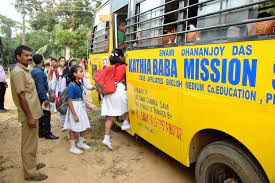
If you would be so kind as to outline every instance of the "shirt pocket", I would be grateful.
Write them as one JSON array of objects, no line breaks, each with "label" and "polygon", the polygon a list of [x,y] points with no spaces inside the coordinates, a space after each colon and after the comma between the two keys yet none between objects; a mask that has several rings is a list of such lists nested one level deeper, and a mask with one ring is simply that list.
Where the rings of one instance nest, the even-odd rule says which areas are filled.
[{"label": "shirt pocket", "polygon": [[31,93],[33,92],[35,85],[32,79],[28,79],[26,82],[26,92]]}]

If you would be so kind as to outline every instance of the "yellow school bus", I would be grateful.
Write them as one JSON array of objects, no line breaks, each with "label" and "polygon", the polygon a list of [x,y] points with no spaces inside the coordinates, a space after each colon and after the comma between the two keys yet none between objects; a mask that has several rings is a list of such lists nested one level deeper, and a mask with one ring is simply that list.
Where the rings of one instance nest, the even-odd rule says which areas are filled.
[{"label": "yellow school bus", "polygon": [[[127,68],[127,83],[128,103],[131,125],[130,134],[140,136],[158,148],[186,166],[196,163],[195,174],[197,183],[231,182],[256,183],[275,182],[275,122],[274,118],[275,106],[275,1],[271,0],[135,0],[124,1],[114,0],[107,2],[110,4],[109,15],[110,44],[109,49],[117,48],[117,36],[119,16],[127,14],[127,29],[125,33],[127,46],[126,56]],[[99,63],[104,64],[103,55],[91,53],[90,58],[90,67]]]}]

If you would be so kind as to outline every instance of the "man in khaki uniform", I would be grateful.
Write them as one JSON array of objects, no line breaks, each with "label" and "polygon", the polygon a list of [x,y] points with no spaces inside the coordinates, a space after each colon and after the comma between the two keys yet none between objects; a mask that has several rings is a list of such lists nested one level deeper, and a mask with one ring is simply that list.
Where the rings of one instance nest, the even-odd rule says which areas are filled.
[{"label": "man in khaki uniform", "polygon": [[21,153],[24,172],[25,180],[35,181],[39,181],[47,179],[47,176],[38,172],[37,170],[46,166],[43,163],[37,164],[37,157],[36,157],[38,142],[38,120],[42,115],[42,111],[35,85],[34,81],[28,69],[28,62],[32,60],[32,51],[28,46],[21,45],[15,49],[15,56],[17,63],[11,74],[11,88],[13,100],[18,110],[18,121],[22,123],[22,132]]}]

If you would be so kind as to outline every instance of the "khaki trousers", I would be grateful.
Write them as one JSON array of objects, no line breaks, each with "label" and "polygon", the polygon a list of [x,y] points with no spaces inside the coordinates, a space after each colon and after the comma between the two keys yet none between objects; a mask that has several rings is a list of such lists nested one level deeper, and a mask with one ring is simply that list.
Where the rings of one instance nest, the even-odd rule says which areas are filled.
[{"label": "khaki trousers", "polygon": [[37,174],[39,172],[36,170],[37,162],[37,158],[36,153],[37,155],[38,139],[38,121],[37,119],[36,128],[30,128],[28,125],[26,120],[22,122],[22,134],[21,149],[21,153],[22,161],[24,172],[24,176],[27,177],[33,176]]}]

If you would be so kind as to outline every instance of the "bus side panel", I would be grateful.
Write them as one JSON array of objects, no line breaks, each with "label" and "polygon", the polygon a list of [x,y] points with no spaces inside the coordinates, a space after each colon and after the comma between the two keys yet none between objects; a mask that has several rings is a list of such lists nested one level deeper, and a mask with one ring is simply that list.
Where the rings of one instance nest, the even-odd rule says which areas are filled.
[{"label": "bus side panel", "polygon": [[[94,82],[93,77],[95,73],[99,68],[99,63],[98,59],[100,58],[93,56],[95,55],[90,55],[88,67],[89,74],[90,78],[90,82],[92,86],[95,86],[95,80]],[[98,92],[91,92],[92,99],[92,103],[97,107],[99,108],[100,106],[100,102],[99,97],[97,93]]]},{"label": "bus side panel", "polygon": [[[275,151],[275,125],[274,121],[275,87],[274,83],[275,76],[274,71],[275,57],[274,50],[275,40],[260,40],[256,41],[231,43],[180,47],[184,69],[183,98],[183,107],[182,111],[184,126],[184,142],[190,142],[184,144],[184,151],[185,162],[189,164],[189,147],[193,136],[199,131],[205,129],[216,129],[232,136],[249,149],[263,167],[268,176],[270,181],[274,183],[275,161],[274,157]],[[210,49],[215,48],[220,49],[220,52],[211,56],[204,56],[200,55],[200,49]],[[192,78],[192,66],[191,66],[194,58],[194,78]],[[199,48],[199,55],[196,53],[191,53],[195,48]],[[196,59],[200,63],[196,66]],[[206,53],[202,50],[201,54]],[[191,51],[187,54],[187,50]]]},{"label": "bus side panel", "polygon": [[[177,160],[182,162],[183,159],[182,140],[183,131],[182,126],[182,115],[180,114],[181,98],[181,82],[178,78],[182,75],[182,63],[173,57],[181,53],[172,51],[169,54],[169,50],[165,49],[152,49],[154,50],[127,51],[127,61],[128,65],[127,70],[127,85],[128,101],[131,125],[131,133],[135,133]],[[175,86],[169,86],[166,84],[173,85]]]},{"label": "bus side panel", "polygon": [[[249,149],[263,167],[271,182],[274,181],[274,169],[275,139],[274,135],[275,127],[273,116],[275,100],[275,80],[274,67],[275,61],[274,48],[275,40],[261,40],[257,41],[205,45],[174,47],[162,49],[154,49],[127,51],[127,61],[128,65],[127,78],[129,109],[132,128],[134,132],[182,163],[189,166],[189,149],[191,140],[196,133],[205,129],[215,129],[231,135]],[[173,75],[177,70],[177,76]],[[167,116],[161,116],[164,112]]]}]

